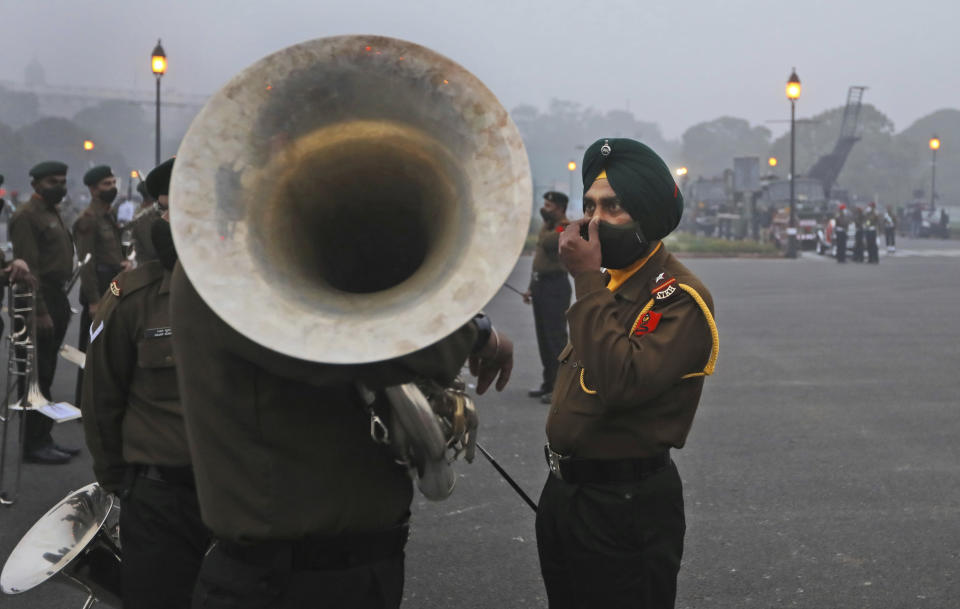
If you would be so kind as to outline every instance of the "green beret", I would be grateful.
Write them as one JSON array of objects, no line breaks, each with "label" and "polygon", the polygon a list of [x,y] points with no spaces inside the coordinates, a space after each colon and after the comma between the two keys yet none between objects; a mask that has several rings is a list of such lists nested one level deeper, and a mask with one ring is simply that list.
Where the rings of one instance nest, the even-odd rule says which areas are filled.
[{"label": "green beret", "polygon": [[649,147],[635,140],[624,138],[604,138],[596,141],[585,152],[582,165],[583,186],[585,193],[601,173],[605,172],[610,185],[619,198],[624,208],[639,225],[646,239],[650,241],[662,239],[678,226],[683,212],[684,201],[669,169],[662,159]]},{"label": "green beret", "polygon": [[171,176],[175,158],[171,158],[156,167],[148,174],[145,182],[148,193],[155,199],[162,195],[168,195]]},{"label": "green beret", "polygon": [[83,179],[83,183],[87,186],[96,186],[101,180],[114,176],[110,167],[106,165],[100,165],[95,167],[94,167],[85,173]]},{"label": "green beret", "polygon": [[58,161],[46,161],[38,164],[29,170],[29,175],[36,180],[39,180],[51,176],[62,175],[66,176],[68,168],[66,164]]},{"label": "green beret", "polygon": [[562,207],[566,209],[568,202],[568,196],[562,193],[555,191],[549,191],[543,194],[544,199]]}]

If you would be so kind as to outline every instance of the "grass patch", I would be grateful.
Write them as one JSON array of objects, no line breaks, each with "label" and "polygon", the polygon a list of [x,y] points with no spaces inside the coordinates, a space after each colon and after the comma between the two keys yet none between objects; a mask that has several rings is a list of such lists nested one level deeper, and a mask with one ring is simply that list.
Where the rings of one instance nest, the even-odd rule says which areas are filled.
[{"label": "grass patch", "polygon": [[780,253],[773,244],[748,240],[729,240],[695,235],[688,233],[678,232],[665,237],[664,242],[672,252],[729,255],[749,254],[756,255],[768,255],[775,256]]}]

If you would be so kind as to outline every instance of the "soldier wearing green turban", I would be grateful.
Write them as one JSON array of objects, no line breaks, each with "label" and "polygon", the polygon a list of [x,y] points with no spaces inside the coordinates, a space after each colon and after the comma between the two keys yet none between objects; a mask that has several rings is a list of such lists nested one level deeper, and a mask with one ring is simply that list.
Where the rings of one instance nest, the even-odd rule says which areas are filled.
[{"label": "soldier wearing green turban", "polygon": [[662,241],[680,222],[684,200],[663,160],[645,144],[629,139],[600,139],[587,149],[583,160],[584,218],[569,224],[559,238],[559,258],[574,279],[576,301],[567,312],[570,341],[559,356],[560,365],[547,424],[546,456],[550,472],[539,503],[536,527],[541,567],[551,608],[624,607],[673,608],[685,530],[681,480],[668,451],[684,447],[701,394],[705,377],[712,374],[719,353],[712,297],[699,279],[667,251]]}]

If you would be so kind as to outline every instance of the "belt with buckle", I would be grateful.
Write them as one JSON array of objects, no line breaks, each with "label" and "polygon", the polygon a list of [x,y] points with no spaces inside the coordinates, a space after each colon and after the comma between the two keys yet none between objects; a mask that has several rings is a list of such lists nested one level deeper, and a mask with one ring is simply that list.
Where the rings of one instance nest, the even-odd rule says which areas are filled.
[{"label": "belt with buckle", "polygon": [[651,457],[619,459],[584,459],[565,456],[554,452],[547,443],[544,448],[547,463],[552,475],[562,481],[573,484],[583,483],[608,484],[639,481],[659,471],[671,463],[669,450]]},{"label": "belt with buckle", "polygon": [[564,277],[567,275],[567,271],[549,271],[547,272],[533,272],[533,277],[534,281],[538,281],[543,280]]},{"label": "belt with buckle", "polygon": [[139,476],[150,480],[194,488],[195,484],[193,470],[191,466],[168,466],[146,465],[138,465],[136,473]]},{"label": "belt with buckle", "polygon": [[390,529],[328,537],[312,536],[294,540],[263,541],[243,544],[219,538],[215,544],[227,555],[242,562],[296,571],[323,570],[340,570],[381,561],[402,553],[408,537],[408,525],[405,523]]}]

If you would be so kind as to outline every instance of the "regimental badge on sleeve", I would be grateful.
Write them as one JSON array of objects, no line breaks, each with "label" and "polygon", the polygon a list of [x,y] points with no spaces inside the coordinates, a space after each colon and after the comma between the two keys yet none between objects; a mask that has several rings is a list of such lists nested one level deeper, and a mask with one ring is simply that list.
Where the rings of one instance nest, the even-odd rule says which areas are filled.
[{"label": "regimental badge on sleeve", "polygon": [[110,284],[110,293],[116,297],[120,297],[122,292],[121,288],[119,284],[118,280],[114,279]]}]

